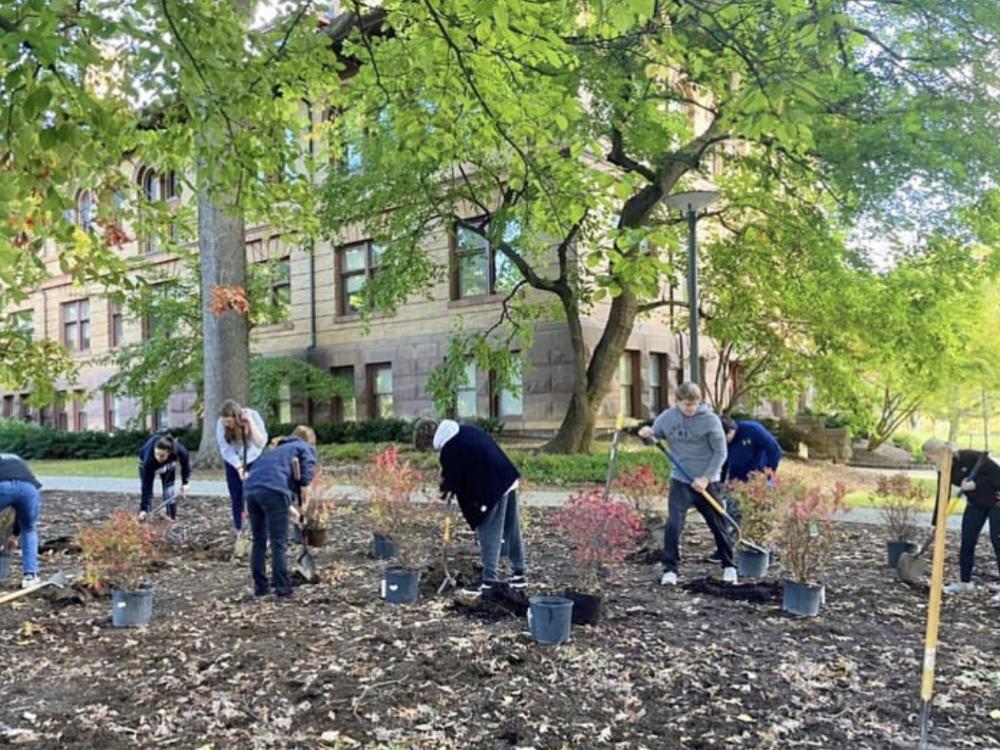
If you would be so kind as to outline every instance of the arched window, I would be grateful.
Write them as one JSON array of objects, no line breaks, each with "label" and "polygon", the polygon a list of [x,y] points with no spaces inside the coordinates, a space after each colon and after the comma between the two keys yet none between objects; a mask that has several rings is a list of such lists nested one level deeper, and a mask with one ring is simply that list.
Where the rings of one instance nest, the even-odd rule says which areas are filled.
[{"label": "arched window", "polygon": [[92,229],[95,211],[95,202],[93,193],[89,190],[83,189],[77,193],[74,220],[77,225],[83,230],[88,231]]},{"label": "arched window", "polygon": [[[145,166],[138,171],[136,179],[143,202],[172,201],[178,197],[176,173],[172,170],[162,173],[151,167]],[[141,251],[148,254],[157,251],[159,243],[155,233],[150,233],[140,240]],[[177,228],[173,222],[168,228],[169,236],[176,239],[177,233]]]}]

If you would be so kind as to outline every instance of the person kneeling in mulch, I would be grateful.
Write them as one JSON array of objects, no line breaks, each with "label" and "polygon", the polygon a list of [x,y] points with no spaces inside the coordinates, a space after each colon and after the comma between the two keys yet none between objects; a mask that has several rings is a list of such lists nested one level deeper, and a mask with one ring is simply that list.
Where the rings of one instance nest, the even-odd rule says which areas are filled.
[{"label": "person kneeling in mulch", "polygon": [[478,536],[483,569],[481,582],[459,592],[463,597],[491,596],[500,582],[498,571],[501,549],[506,543],[506,551],[512,567],[512,575],[505,581],[511,588],[524,588],[527,582],[517,494],[519,471],[489,434],[477,427],[445,419],[439,423],[433,420],[423,420],[414,428],[414,442],[417,449],[423,451],[440,451],[441,479],[440,489],[442,500],[450,494],[456,497],[464,518]]},{"label": "person kneeling in mulch", "polygon": [[[255,597],[264,597],[272,589],[278,598],[289,597],[293,591],[287,563],[287,548],[289,528],[290,508],[298,494],[312,481],[316,469],[315,432],[306,425],[298,425],[291,436],[283,438],[270,450],[264,453],[255,461],[253,471],[247,477],[244,490],[253,539],[250,557],[250,565],[253,578]],[[271,580],[267,577],[265,567],[265,554],[268,541],[271,547]],[[300,471],[297,480],[293,468],[294,459],[298,460]]]}]

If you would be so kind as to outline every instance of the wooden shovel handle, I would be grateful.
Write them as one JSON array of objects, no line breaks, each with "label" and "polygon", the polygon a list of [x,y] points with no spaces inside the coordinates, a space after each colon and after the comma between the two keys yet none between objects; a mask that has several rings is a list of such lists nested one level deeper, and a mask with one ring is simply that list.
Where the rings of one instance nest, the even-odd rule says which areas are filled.
[{"label": "wooden shovel handle", "polygon": [[36,585],[0,596],[0,605],[8,603],[33,593],[51,585],[50,580]]}]

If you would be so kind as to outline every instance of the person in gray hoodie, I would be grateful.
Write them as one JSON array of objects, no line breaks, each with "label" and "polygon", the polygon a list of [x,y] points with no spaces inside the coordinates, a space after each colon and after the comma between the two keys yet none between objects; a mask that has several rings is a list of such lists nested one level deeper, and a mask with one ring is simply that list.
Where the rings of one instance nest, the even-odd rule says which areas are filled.
[{"label": "person in gray hoodie", "polygon": [[723,571],[723,581],[737,583],[737,574],[734,562],[732,541],[726,530],[724,520],[700,493],[703,489],[724,504],[725,488],[721,481],[721,470],[727,456],[726,438],[719,417],[702,402],[701,390],[695,383],[685,382],[676,389],[676,405],[659,414],[651,427],[645,426],[639,430],[638,436],[648,443],[665,438],[672,452],[694,480],[689,483],[674,465],[671,472],[668,500],[668,516],[665,531],[661,585],[676,585],[678,579],[679,543],[687,511],[693,505],[704,518],[714,538]]}]

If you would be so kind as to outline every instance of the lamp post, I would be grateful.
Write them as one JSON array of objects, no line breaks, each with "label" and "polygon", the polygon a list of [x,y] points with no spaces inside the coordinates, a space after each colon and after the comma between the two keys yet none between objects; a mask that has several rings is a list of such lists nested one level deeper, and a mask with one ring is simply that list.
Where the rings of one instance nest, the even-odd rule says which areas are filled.
[{"label": "lamp post", "polygon": [[689,191],[668,196],[664,201],[668,206],[685,214],[689,227],[688,248],[688,269],[687,278],[688,284],[690,343],[689,348],[690,370],[690,381],[700,385],[700,366],[698,340],[699,317],[698,312],[696,225],[700,213],[717,200],[718,193],[714,191]]}]

